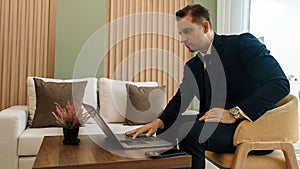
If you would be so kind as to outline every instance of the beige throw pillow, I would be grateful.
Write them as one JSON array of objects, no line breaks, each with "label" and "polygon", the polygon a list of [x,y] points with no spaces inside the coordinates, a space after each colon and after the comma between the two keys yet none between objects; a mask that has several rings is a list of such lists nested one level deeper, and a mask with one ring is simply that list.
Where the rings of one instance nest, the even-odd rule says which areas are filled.
[{"label": "beige throw pillow", "polygon": [[144,124],[150,122],[156,118],[157,118],[165,106],[166,104],[165,90],[165,86],[149,87],[139,87],[134,85],[128,84],[126,84],[127,92],[128,95],[127,102],[125,121],[124,124],[131,125],[137,125]]}]

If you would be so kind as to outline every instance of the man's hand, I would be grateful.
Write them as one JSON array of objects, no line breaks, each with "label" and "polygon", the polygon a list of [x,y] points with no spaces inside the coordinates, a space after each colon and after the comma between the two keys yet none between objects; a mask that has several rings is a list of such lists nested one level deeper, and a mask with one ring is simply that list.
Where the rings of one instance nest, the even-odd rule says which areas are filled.
[{"label": "man's hand", "polygon": [[144,126],[137,128],[133,130],[128,131],[124,134],[128,136],[133,135],[132,139],[134,139],[140,135],[144,133],[146,133],[146,137],[149,137],[156,133],[156,132],[158,128],[162,128],[163,127],[163,123],[161,119],[157,119],[153,120],[153,121],[149,123],[144,125]]},{"label": "man's hand", "polygon": [[231,114],[230,116],[229,110],[224,109],[220,108],[214,108],[206,112],[203,116],[199,118],[199,121],[212,122],[218,122],[227,124],[231,124],[235,122],[236,120]]}]

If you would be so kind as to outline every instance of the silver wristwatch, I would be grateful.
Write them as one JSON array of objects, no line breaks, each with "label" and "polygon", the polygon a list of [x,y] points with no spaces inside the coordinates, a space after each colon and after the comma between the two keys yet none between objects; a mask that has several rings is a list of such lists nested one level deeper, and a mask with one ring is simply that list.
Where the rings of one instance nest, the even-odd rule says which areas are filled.
[{"label": "silver wristwatch", "polygon": [[231,115],[236,119],[240,119],[240,109],[236,107],[234,107],[230,109],[229,110],[230,115]]}]

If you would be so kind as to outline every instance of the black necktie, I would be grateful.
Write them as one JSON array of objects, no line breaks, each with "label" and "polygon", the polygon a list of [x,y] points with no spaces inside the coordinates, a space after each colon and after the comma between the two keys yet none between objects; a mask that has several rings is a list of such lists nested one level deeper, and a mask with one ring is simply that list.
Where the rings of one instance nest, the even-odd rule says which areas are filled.
[{"label": "black necktie", "polygon": [[204,72],[204,96],[205,106],[205,110],[209,110],[210,109],[211,97],[211,85],[209,77],[209,73],[211,69],[211,55],[208,54],[203,56]]}]

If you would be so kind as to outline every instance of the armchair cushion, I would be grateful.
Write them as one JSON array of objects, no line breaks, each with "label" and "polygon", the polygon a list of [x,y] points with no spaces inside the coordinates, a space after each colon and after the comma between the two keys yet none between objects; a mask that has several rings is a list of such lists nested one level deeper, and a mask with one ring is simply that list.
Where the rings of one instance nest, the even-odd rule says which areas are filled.
[{"label": "armchair cushion", "polygon": [[[292,95],[288,95],[276,104],[278,107],[268,111],[262,116],[253,122],[243,121],[239,124],[234,134],[233,143],[237,148],[234,154],[226,153],[220,154],[209,151],[205,153],[207,159],[219,167],[224,168],[241,169],[239,168],[249,169],[253,168],[276,169],[298,168],[298,163],[295,154],[293,143],[297,142],[299,133],[298,132],[298,101],[296,97]],[[261,151],[270,150],[274,150],[272,153],[259,155],[254,155],[250,152],[257,151],[257,150]]]},{"label": "armchair cushion", "polygon": [[292,95],[288,95],[282,100],[277,104],[278,107],[268,111],[262,116],[254,122],[244,121],[240,123],[236,130],[234,135],[233,144],[236,146],[244,142],[252,142],[250,141],[258,142],[262,141],[263,142],[271,142],[278,141],[290,142],[294,143],[298,141],[299,134],[298,131],[298,101],[296,97]]}]

